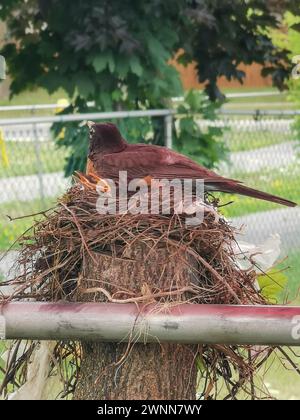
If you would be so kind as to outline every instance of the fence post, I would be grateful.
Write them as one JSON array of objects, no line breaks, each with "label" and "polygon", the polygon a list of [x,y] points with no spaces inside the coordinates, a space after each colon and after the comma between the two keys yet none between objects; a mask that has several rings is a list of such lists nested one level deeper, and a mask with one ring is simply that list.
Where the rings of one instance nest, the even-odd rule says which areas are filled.
[{"label": "fence post", "polygon": [[165,146],[170,149],[172,149],[172,129],[173,117],[171,113],[164,117],[164,121],[165,141]]}]

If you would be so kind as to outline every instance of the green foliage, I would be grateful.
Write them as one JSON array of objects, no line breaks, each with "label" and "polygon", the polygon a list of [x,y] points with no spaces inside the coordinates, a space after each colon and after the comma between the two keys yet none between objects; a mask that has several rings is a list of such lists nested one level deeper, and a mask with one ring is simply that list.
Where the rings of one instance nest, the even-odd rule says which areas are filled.
[{"label": "green foliage", "polygon": [[289,56],[291,58],[295,55],[299,55],[300,41],[299,25],[300,23],[300,16],[293,15],[291,12],[287,12],[284,14],[283,23],[285,29],[284,31],[280,30],[271,30],[270,32],[272,40],[275,46],[282,48],[288,49],[290,51]]},{"label": "green foliage", "polygon": [[263,275],[259,275],[257,279],[262,295],[266,298],[268,302],[276,304],[278,301],[283,291],[287,286],[288,280],[287,276],[283,272],[273,269]]},{"label": "green foliage", "polygon": [[[257,62],[264,65],[264,75],[272,74],[274,83],[281,87],[291,68],[286,48],[275,47],[266,28],[276,28],[279,24],[267,2],[260,0],[240,0],[238,8],[233,0],[196,0],[150,0],[143,2],[136,0],[90,0],[86,2],[74,0],[71,6],[68,0],[2,0],[0,8],[0,18],[6,22],[10,41],[5,42],[3,50],[12,80],[11,89],[13,94],[36,87],[42,87],[51,93],[62,87],[70,97],[72,105],[66,112],[85,112],[87,101],[94,101],[94,111],[128,110],[171,107],[171,97],[181,96],[183,92],[179,74],[169,61],[181,50],[179,61],[185,64],[196,60],[199,80],[205,83],[210,99],[215,100],[222,96],[217,88],[217,80],[219,76],[242,81],[245,74],[238,69],[239,64]],[[208,166],[212,166],[224,156],[224,147],[216,140],[220,134],[218,128],[209,128],[207,133],[201,132],[193,119],[192,110],[199,112],[208,118],[213,109],[206,103],[190,94],[181,110],[185,115],[174,132],[176,147]],[[118,122],[123,134],[132,141],[150,141],[156,144],[163,144],[163,119],[153,118]],[[85,128],[74,123],[66,125],[64,139],[60,134],[58,143],[71,149],[66,171],[69,175],[74,169],[82,169],[86,154],[87,144]],[[295,1],[287,0],[286,9],[294,11]],[[56,134],[61,133],[62,127],[57,125],[53,128]]]},{"label": "green foliage", "polygon": [[191,90],[185,95],[184,102],[179,106],[177,110],[180,115],[178,123],[178,127],[175,133],[175,146],[178,151],[187,155],[196,160],[200,163],[207,167],[213,167],[219,160],[224,158],[226,154],[226,148],[224,144],[220,139],[223,133],[223,129],[209,125],[204,132],[197,123],[197,118],[213,121],[218,118],[216,112],[219,105],[210,101],[202,94],[196,91]]},{"label": "green foliage", "polygon": [[[161,103],[163,97],[169,98],[181,90],[177,72],[167,63],[181,47],[182,51],[179,61],[185,64],[194,60],[197,64],[199,81],[207,83],[207,91],[213,100],[220,95],[217,85],[218,76],[225,76],[228,80],[235,79],[242,81],[244,74],[238,67],[240,63],[250,64],[256,62],[264,65],[264,75],[272,74],[275,85],[281,87],[289,74],[291,67],[286,46],[275,46],[269,32],[270,28],[277,29],[281,23],[267,0],[242,0],[238,2],[227,0],[220,2],[213,0],[150,0],[143,2],[136,0],[108,0],[72,1],[72,8],[67,0],[51,0],[47,2],[35,0],[1,0],[0,17],[6,21],[10,33],[19,43],[8,42],[3,50],[9,64],[9,70],[13,78],[12,91],[16,93],[36,85],[45,87],[51,92],[62,86],[71,96],[78,95],[86,99],[94,99],[103,106],[102,96],[126,87],[128,99],[140,102]],[[295,0],[286,0],[285,10],[296,13],[300,10]],[[300,29],[294,23],[294,30]]]},{"label": "green foliage", "polygon": [[[65,166],[65,175],[70,176],[77,170],[84,171],[87,159],[88,147],[88,138],[86,125],[79,124],[78,122],[70,122],[66,124],[60,123],[53,124],[52,129],[54,135],[58,146],[67,149],[68,155]],[[89,109],[90,113],[94,111],[88,108],[84,101],[78,98],[75,103],[64,109],[60,114],[68,114],[78,112],[85,112]]]},{"label": "green foliage", "polygon": [[[211,19],[207,21],[207,17],[194,15],[192,21],[194,34],[189,43],[184,46],[184,51],[179,59],[182,63],[186,63],[192,58],[196,61],[199,81],[203,83],[207,81],[206,90],[211,99],[223,97],[217,85],[218,78],[223,75],[228,80],[236,79],[242,83],[245,73],[238,68],[241,63],[247,64],[258,63],[263,65],[262,76],[271,75],[275,86],[281,89],[285,86],[285,82],[289,77],[292,65],[289,59],[289,50],[284,46],[275,45],[270,34],[270,29],[280,28],[282,8],[275,13],[271,1],[261,0],[236,1],[228,0],[218,1],[194,2],[196,3],[206,3]],[[299,5],[297,1],[287,0],[283,8],[299,15]],[[203,30],[205,20],[207,28]]]},{"label": "green foliage", "polygon": [[[62,86],[70,97],[96,101],[97,110],[111,110],[121,106],[134,108],[138,105],[143,106],[161,106],[164,97],[178,96],[182,93],[178,72],[167,63],[178,47],[179,38],[175,22],[180,23],[178,1],[152,1],[142,4],[138,1],[126,0],[112,2],[93,0],[86,2],[75,0],[70,8],[69,2],[53,0],[46,3],[30,0],[26,4],[22,2],[13,2],[6,0],[1,13],[8,25],[11,35],[19,39],[20,44],[8,43],[4,49],[13,79],[12,86],[13,94],[35,85],[45,87],[50,93]],[[20,12],[20,17],[11,17],[10,13],[16,7]],[[30,25],[32,33],[27,34]]]}]

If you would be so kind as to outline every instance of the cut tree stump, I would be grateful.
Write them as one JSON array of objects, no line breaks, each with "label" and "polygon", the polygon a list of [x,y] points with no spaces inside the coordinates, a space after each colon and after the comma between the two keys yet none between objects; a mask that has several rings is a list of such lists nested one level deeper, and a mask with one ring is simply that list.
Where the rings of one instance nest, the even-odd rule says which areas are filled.
[{"label": "cut tree stump", "polygon": [[[198,346],[192,345],[182,345],[170,343],[154,344],[133,343],[128,347],[128,343],[106,343],[82,342],[82,360],[79,378],[73,399],[82,400],[119,400],[130,399],[134,400],[167,399],[173,400],[180,399],[190,400],[196,398],[197,370],[195,360]],[[82,275],[81,289],[95,287],[103,287],[112,294],[122,290],[130,291],[137,296],[155,289],[166,290],[173,288],[180,288],[191,284],[194,279],[192,271],[184,262],[183,258],[189,258],[189,265],[193,265],[191,258],[183,255],[179,258],[172,257],[172,250],[162,248],[153,250],[149,253],[152,243],[147,246],[143,243],[136,243],[127,249],[125,257],[134,261],[117,259],[94,253],[97,264],[90,257],[86,270]],[[105,297],[101,292],[78,295],[76,300],[87,301],[107,301]],[[117,299],[132,297],[123,295],[116,295]],[[180,296],[182,300],[188,296]]]}]

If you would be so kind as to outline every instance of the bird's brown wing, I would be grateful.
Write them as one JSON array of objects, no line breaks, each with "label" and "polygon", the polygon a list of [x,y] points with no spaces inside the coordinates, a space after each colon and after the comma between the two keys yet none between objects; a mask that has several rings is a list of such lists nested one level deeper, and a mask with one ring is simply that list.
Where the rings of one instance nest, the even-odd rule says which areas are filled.
[{"label": "bird's brown wing", "polygon": [[245,186],[239,181],[222,177],[214,172],[203,167],[185,156],[165,148],[157,146],[139,145],[129,145],[125,150],[119,153],[113,153],[102,156],[99,163],[100,167],[95,170],[104,178],[118,179],[119,171],[127,171],[128,180],[136,178],[145,178],[149,176],[153,178],[166,179],[202,179],[205,185],[205,189],[209,191],[218,191],[238,194],[273,202],[292,207],[298,205],[291,201]]},{"label": "bird's brown wing", "polygon": [[130,145],[126,150],[119,153],[108,154],[104,155],[96,168],[99,173],[107,178],[117,179],[119,171],[127,171],[128,179],[139,178],[143,178],[150,175],[152,178],[169,179],[179,178],[182,179],[202,179],[206,182],[220,182],[229,181],[229,179],[221,177],[212,171],[202,167],[190,159],[185,156],[165,148],[157,146],[139,145]]}]

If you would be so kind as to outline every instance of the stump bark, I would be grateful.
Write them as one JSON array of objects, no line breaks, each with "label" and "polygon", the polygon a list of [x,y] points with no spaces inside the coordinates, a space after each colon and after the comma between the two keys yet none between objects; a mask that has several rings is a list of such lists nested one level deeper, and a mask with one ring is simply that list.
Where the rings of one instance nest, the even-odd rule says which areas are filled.
[{"label": "stump bark", "polygon": [[[106,343],[82,342],[82,360],[79,378],[73,399],[82,400],[88,399],[97,400],[118,400],[129,399],[133,400],[168,399],[172,400],[181,399],[191,400],[196,398],[197,369],[195,364],[196,346],[167,343],[132,343],[130,347],[125,343]],[[83,275],[82,288],[103,287],[112,294],[123,289],[137,295],[141,295],[141,291],[165,290],[187,286],[193,281],[193,274],[190,268],[193,262],[189,256],[189,266],[183,261],[188,257],[178,258],[170,257],[173,250],[162,248],[149,253],[150,248],[143,243],[138,243],[133,246],[129,247],[125,254],[126,260],[115,259],[94,253],[94,260],[97,259],[97,264],[90,258]],[[87,301],[105,301],[104,295],[100,293],[79,295],[80,300]],[[181,301],[188,296],[180,296]],[[116,295],[117,299],[123,295]]]}]

